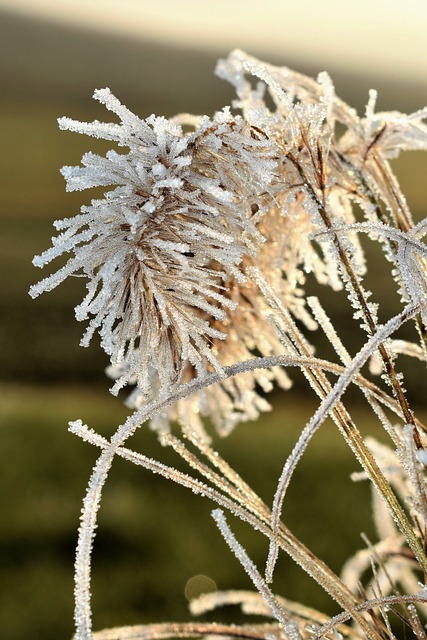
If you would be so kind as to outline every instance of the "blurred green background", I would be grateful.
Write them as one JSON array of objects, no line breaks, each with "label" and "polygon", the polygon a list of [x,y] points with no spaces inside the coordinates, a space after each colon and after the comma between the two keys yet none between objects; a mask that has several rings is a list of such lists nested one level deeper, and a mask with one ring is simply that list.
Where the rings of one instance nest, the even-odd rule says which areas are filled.
[{"label": "blurred green background", "polygon": [[[109,86],[124,103],[144,118],[153,112],[169,116],[177,112],[210,113],[232,100],[231,89],[212,75],[216,59],[232,48],[244,31],[242,20],[235,23],[236,42],[206,49],[184,36],[180,45],[156,40],[156,32],[139,37],[64,21],[54,16],[34,16],[24,8],[38,3],[18,2],[21,11],[6,9],[0,1],[0,113],[2,152],[0,157],[1,253],[0,339],[2,364],[0,375],[1,482],[0,573],[0,637],[10,640],[50,640],[72,637],[72,567],[81,500],[97,452],[67,433],[67,421],[79,417],[107,436],[127,415],[120,399],[111,398],[103,371],[107,361],[95,342],[88,350],[77,347],[84,327],[74,320],[73,308],[82,295],[84,284],[78,278],[32,302],[26,294],[30,285],[45,274],[31,266],[32,256],[49,247],[53,220],[72,215],[95,194],[65,194],[59,168],[64,164],[76,164],[85,150],[106,151],[104,144],[57,130],[56,117],[64,115],[85,120],[110,118],[91,98],[94,87]],[[211,505],[183,490],[118,460],[107,484],[95,548],[93,582],[95,628],[140,622],[187,619],[186,581],[199,574],[207,575],[219,588],[251,588],[248,579],[229,552],[209,516]],[[360,546],[360,531],[374,536],[369,517],[369,489],[362,484],[352,485],[348,475],[358,467],[329,423],[316,437],[294,480],[285,515],[291,529],[338,572],[349,551]],[[307,401],[305,386],[297,379],[297,395],[273,396],[274,411],[254,425],[243,425],[226,440],[214,444],[269,503],[284,460],[317,403]],[[340,95],[362,112],[370,86],[379,89],[379,109],[415,110],[426,102],[425,76],[418,81],[402,73],[383,73],[374,65],[346,65],[337,52],[336,64],[328,67]],[[288,559],[281,559],[274,588],[283,595],[335,613],[329,600]],[[426,164],[419,154],[406,155],[394,165],[416,217],[425,216]],[[257,41],[252,52],[314,76],[324,68],[322,54],[302,57],[290,49],[272,54]],[[134,438],[136,449],[176,464],[175,456],[158,445],[153,435],[145,429]],[[266,554],[266,543],[233,521],[233,526],[261,568]],[[341,296],[329,300],[350,348],[355,326]],[[407,374],[422,416],[425,412],[425,379],[422,368],[412,364]],[[398,300],[385,285],[379,270],[373,273],[372,286],[386,298],[385,317]],[[365,433],[376,433],[377,427],[359,405],[357,395],[351,401]],[[235,610],[220,612],[217,619],[236,620]],[[103,3],[93,3],[101,13]]]}]

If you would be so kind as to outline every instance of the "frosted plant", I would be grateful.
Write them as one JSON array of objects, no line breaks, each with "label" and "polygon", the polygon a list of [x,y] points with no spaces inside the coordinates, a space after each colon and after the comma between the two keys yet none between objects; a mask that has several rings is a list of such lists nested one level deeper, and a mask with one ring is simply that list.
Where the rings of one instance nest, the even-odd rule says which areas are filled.
[{"label": "frosted plant", "polygon": [[[84,499],[77,550],[75,580],[76,640],[104,639],[233,636],[251,639],[368,638],[372,640],[394,639],[397,619],[417,638],[425,638],[427,547],[427,429],[410,405],[400,369],[401,360],[411,358],[420,365],[427,360],[427,249],[424,243],[427,219],[415,222],[388,162],[403,150],[427,150],[426,109],[410,115],[375,112],[376,93],[371,91],[364,118],[336,96],[330,76],[322,72],[316,81],[286,68],[273,67],[237,50],[218,65],[217,74],[233,84],[238,96],[231,106],[209,118],[183,114],[169,120],[153,117],[141,121],[105,89],[94,94],[120,118],[120,124],[79,123],[63,117],[60,127],[110,140],[129,149],[127,153],[108,152],[105,158],[86,154],[82,166],[62,169],[69,189],[110,186],[104,199],[82,208],[81,215],[55,223],[60,233],[52,247],[34,261],[40,267],[66,252],[74,253],[63,268],[31,289],[32,296],[51,289],[75,272],[88,278],[88,295],[76,309],[77,319],[91,319],[82,343],[86,344],[97,329],[111,362],[108,372],[115,380],[114,393],[127,384],[135,385],[127,403],[135,410],[108,441],[80,421],[70,423],[70,431],[101,450]],[[194,616],[228,604],[241,604],[244,614],[262,616],[268,621],[234,626],[203,622],[169,623],[116,628],[93,633],[90,588],[91,554],[103,487],[116,456],[155,472],[217,503],[213,516],[225,540],[253,582],[256,592],[226,591],[202,597],[190,605]],[[340,578],[287,528],[283,507],[292,477],[314,434],[330,416],[362,468],[352,478],[371,482],[374,520],[379,537],[347,560]],[[276,384],[288,390],[295,367],[301,371],[320,402],[285,461],[270,508],[208,443],[211,424],[224,436],[239,422],[256,418],[271,407],[264,396]],[[309,606],[276,595],[271,587],[279,552],[288,554],[343,610],[333,619]],[[401,301],[394,314],[381,320],[380,292],[369,292],[364,279],[372,265],[364,253],[362,237],[366,235],[379,246],[390,266]],[[344,290],[363,346],[356,354],[342,342],[322,299],[325,289]],[[161,440],[189,465],[187,474],[125,446],[129,437],[148,420]],[[235,536],[226,519],[225,510],[244,521],[269,540],[264,576]],[[363,438],[352,417],[344,392],[355,385],[389,441],[387,445]],[[323,358],[315,351],[316,330],[328,339],[337,358]],[[413,338],[398,336],[401,326],[414,323]],[[317,295],[307,295],[305,282],[310,278]],[[173,422],[179,423],[184,439],[173,434]]]},{"label": "frosted plant", "polygon": [[81,123],[65,118],[59,120],[60,127],[112,141],[129,149],[128,153],[108,152],[105,158],[91,153],[85,154],[82,167],[64,167],[62,171],[69,191],[98,186],[115,186],[102,200],[95,200],[76,217],[54,223],[62,233],[55,239],[52,247],[33,261],[40,267],[67,251],[75,254],[64,267],[32,288],[31,295],[35,296],[56,286],[72,273],[88,277],[87,296],[76,308],[76,319],[85,320],[92,317],[81,343],[86,346],[98,328],[102,346],[116,368],[126,363],[113,390],[135,380],[141,393],[148,396],[152,382],[149,369],[154,367],[160,379],[159,391],[180,380],[186,363],[203,372],[206,359],[217,369],[221,367],[209,346],[211,339],[223,339],[226,335],[212,326],[213,320],[223,319],[234,304],[225,294],[229,277],[244,279],[239,267],[244,253],[254,253],[262,238],[251,220],[252,207],[262,210],[277,163],[273,155],[274,147],[265,136],[226,109],[212,120],[203,118],[194,134],[184,136],[181,127],[159,116],[141,120],[124,107],[107,89],[95,92],[95,97],[120,117],[121,124]]}]

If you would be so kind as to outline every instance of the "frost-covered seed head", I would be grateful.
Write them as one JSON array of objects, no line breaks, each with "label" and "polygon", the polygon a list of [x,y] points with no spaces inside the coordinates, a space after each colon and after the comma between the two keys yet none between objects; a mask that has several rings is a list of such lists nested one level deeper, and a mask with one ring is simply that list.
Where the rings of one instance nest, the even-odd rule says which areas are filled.
[{"label": "frost-covered seed head", "polygon": [[77,320],[91,319],[81,344],[87,345],[95,331],[99,331],[102,346],[116,367],[126,360],[126,366],[116,384],[115,391],[134,379],[143,395],[149,394],[151,383],[150,368],[158,372],[161,391],[180,379],[188,362],[200,373],[208,361],[219,370],[220,366],[210,347],[212,340],[225,338],[225,333],[214,328],[214,322],[222,320],[235,305],[226,294],[229,277],[243,279],[240,264],[245,253],[255,254],[262,237],[252,220],[254,208],[261,213],[271,190],[277,164],[275,146],[265,135],[225,110],[211,119],[203,118],[194,132],[185,136],[181,127],[162,117],[151,116],[142,121],[122,105],[108,90],[95,91],[95,97],[120,117],[121,124],[81,123],[65,118],[58,120],[61,128],[110,140],[129,150],[126,154],[111,150],[104,157],[91,153],[83,155],[82,166],[62,168],[69,192],[96,186],[112,187],[102,199],[82,207],[80,215],[55,223],[60,235],[53,239],[53,247],[33,260],[40,267],[67,251],[73,254],[64,267],[32,288],[31,295],[36,296],[55,287],[72,273],[88,277],[86,298],[76,308]]}]

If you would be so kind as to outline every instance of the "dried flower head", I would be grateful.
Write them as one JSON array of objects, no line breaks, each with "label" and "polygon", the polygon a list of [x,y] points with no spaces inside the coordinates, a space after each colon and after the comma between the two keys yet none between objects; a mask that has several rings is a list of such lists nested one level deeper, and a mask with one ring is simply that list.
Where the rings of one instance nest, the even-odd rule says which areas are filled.
[{"label": "dried flower head", "polygon": [[211,346],[212,341],[223,339],[226,334],[214,327],[237,305],[227,294],[228,279],[244,280],[240,264],[245,253],[254,255],[263,239],[251,218],[255,209],[261,213],[275,176],[276,148],[266,135],[225,109],[213,118],[201,118],[194,132],[184,136],[182,127],[162,117],[151,116],[143,121],[122,105],[107,89],[95,91],[94,96],[121,119],[121,124],[82,123],[65,118],[58,120],[61,128],[106,139],[128,148],[128,153],[109,152],[103,157],[90,153],[83,155],[82,166],[62,168],[69,192],[96,186],[112,186],[104,198],[82,207],[80,215],[54,223],[62,233],[53,240],[53,247],[34,259],[34,264],[41,267],[63,253],[70,252],[74,254],[63,268],[31,288],[32,297],[52,289],[73,273],[88,277],[88,293],[76,310],[77,320],[91,319],[81,343],[86,346],[97,329],[101,337],[101,344],[116,368],[126,362],[113,391],[134,380],[143,396],[150,392],[152,368],[158,373],[160,391],[181,379],[187,363],[200,373],[208,362],[218,370],[220,366]]},{"label": "dried flower head", "polygon": [[[314,250],[309,237],[313,227],[310,215],[305,212],[299,198],[289,202],[274,205],[263,217],[257,226],[265,239],[255,257],[245,255],[241,265],[245,272],[254,266],[267,279],[294,318],[311,330],[317,326],[306,308],[304,298],[305,269],[314,270],[320,279],[324,279],[326,268],[321,258]],[[272,409],[263,394],[272,390],[275,381],[283,390],[291,387],[291,380],[281,367],[243,372],[238,376],[201,389],[188,398],[184,398],[153,418],[150,427],[161,432],[170,430],[170,424],[176,421],[183,427],[197,432],[207,439],[202,419],[208,417],[219,434],[225,437],[240,422],[256,419],[263,412]],[[223,339],[213,338],[211,350],[222,367],[245,361],[257,354],[264,356],[278,355],[284,353],[284,346],[275,328],[269,321],[272,309],[256,282],[249,277],[243,282],[236,278],[230,278],[226,295],[231,304],[224,318],[215,320],[212,326],[215,330],[227,336]],[[127,401],[128,406],[140,408],[147,400],[137,385]],[[107,372],[113,378],[122,376],[125,362],[118,368],[110,366]],[[194,376],[194,368],[188,363],[183,374],[183,381],[190,381]],[[206,370],[213,370],[212,364],[206,362]]]}]

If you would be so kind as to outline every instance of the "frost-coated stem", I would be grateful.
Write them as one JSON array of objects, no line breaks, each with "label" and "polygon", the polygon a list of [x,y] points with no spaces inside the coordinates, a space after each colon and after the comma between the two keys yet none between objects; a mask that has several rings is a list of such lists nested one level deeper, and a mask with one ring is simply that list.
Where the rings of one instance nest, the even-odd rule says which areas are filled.
[{"label": "frost-coated stem", "polygon": [[82,512],[78,534],[75,565],[75,609],[76,639],[81,640],[91,640],[92,636],[91,615],[91,592],[90,587],[91,557],[96,526],[97,514],[100,506],[102,490],[114,457],[115,451],[110,448],[103,451],[94,467],[83,504]]},{"label": "frost-coated stem", "polygon": [[[361,308],[370,332],[374,335],[377,327],[376,322],[370,310],[358,277],[354,271],[346,251],[341,242],[338,234],[334,234],[334,242],[337,248],[339,256]],[[396,372],[391,358],[384,344],[380,344],[378,347],[386,369],[390,382],[403,411],[407,423],[415,425],[414,418]],[[321,184],[322,200],[317,196],[316,192],[305,175],[304,171],[290,153],[288,157],[305,182],[308,191],[318,206],[320,215],[327,229],[333,230],[333,223],[326,207],[325,198],[325,185],[323,180],[323,176],[320,176]]]},{"label": "frost-coated stem", "polygon": [[368,163],[367,165],[375,181],[375,176],[379,175],[383,181],[384,188],[388,194],[389,198],[388,202],[391,210],[396,212],[396,216],[398,223],[400,229],[405,232],[409,231],[414,225],[409,208],[401,193],[400,188],[388,162],[379,154],[375,152],[373,159],[373,163]]},{"label": "frost-coated stem", "polygon": [[274,617],[283,627],[285,632],[290,640],[302,640],[297,625],[292,621],[269,588],[254,564],[250,559],[244,549],[237,540],[229,527],[223,512],[219,509],[212,511],[212,516],[225,540],[249,576],[259,592],[270,608]]},{"label": "frost-coated stem", "polygon": [[[279,480],[274,499],[272,512],[273,516],[272,527],[274,533],[278,530],[281,512],[287,488],[293,473],[311,438],[341,397],[356,374],[377,347],[392,334],[406,321],[414,316],[418,310],[417,305],[410,305],[400,314],[391,319],[373,336],[369,340],[340,377],[329,394],[325,398],[312,418],[303,431],[291,454],[286,462]],[[353,443],[359,447],[359,458],[372,481],[386,500],[398,525],[425,572],[427,572],[427,557],[407,518],[375,461],[372,455],[367,456],[368,451],[360,438]],[[267,566],[271,575],[271,568],[277,555],[275,538],[272,538]]]},{"label": "frost-coated stem", "polygon": [[[232,377],[244,371],[248,371],[253,369],[280,365],[285,366],[323,366],[327,368],[328,363],[323,362],[319,365],[316,359],[293,356],[273,356],[268,358],[255,358],[245,362],[236,364],[226,368],[223,377],[216,373],[210,374],[203,379],[196,379],[182,386],[167,398],[152,403],[130,416],[124,424],[119,427],[107,449],[102,453],[94,468],[84,502],[77,548],[76,567],[76,607],[75,618],[77,627],[76,636],[79,640],[91,640],[90,586],[90,560],[96,523],[96,517],[100,504],[103,486],[105,482],[114,457],[117,451],[142,423],[180,398],[187,397],[199,389],[217,382],[225,377]],[[347,384],[354,378],[358,370],[357,365],[356,368]],[[412,313],[416,312],[416,307],[412,307]],[[332,372],[338,367],[331,367]],[[276,530],[279,519],[276,519]]]},{"label": "frost-coated stem", "polygon": [[267,632],[274,638],[277,631],[277,625],[273,624],[265,624],[257,628],[253,626],[241,626],[204,622],[184,622],[182,623],[163,623],[117,627],[94,633],[93,640],[166,640],[170,638],[198,638],[202,637],[223,638],[233,638],[245,640],[265,640]]},{"label": "frost-coated stem", "polygon": [[[272,534],[270,527],[271,523],[271,514],[264,503],[256,516],[241,505],[200,481],[173,468],[124,447],[118,447],[116,451],[117,455],[133,463],[144,467],[153,473],[158,474],[189,489],[194,493],[212,500],[244,521],[270,539]],[[357,613],[354,606],[360,601],[342,582],[336,574],[300,542],[281,522],[277,537],[279,546],[310,576],[323,587],[330,596],[353,617],[366,632],[368,637],[378,639],[377,635],[364,618]],[[70,431],[90,443],[108,452],[111,446],[109,442],[78,421],[70,424]],[[87,593],[76,593],[84,606],[90,606],[90,599]],[[85,562],[90,563],[90,554]],[[79,640],[81,636],[75,635]]]},{"label": "frost-coated stem", "polygon": [[[376,323],[372,315],[357,277],[353,270],[347,255],[340,242],[339,237],[335,234],[335,239],[341,259],[349,277],[364,314],[367,323],[372,334],[374,334],[377,328]],[[396,372],[391,358],[384,344],[379,344],[378,347],[391,383],[397,398],[401,406],[407,423],[414,424],[414,418]],[[321,214],[328,228],[332,227],[332,223],[325,209],[321,209]]]},{"label": "frost-coated stem", "polygon": [[[415,603],[427,603],[427,597],[420,595],[407,596],[395,595],[390,596],[384,596],[367,600],[362,604],[357,606],[357,611],[369,611],[374,609],[374,608],[383,606],[387,607],[394,604],[399,605],[408,603],[410,604]],[[319,629],[313,639],[314,640],[319,640],[338,627],[338,626],[351,619],[348,613],[341,613],[334,617],[326,624]]]},{"label": "frost-coated stem", "polygon": [[[339,400],[346,387],[342,391],[335,400],[331,402],[331,414],[349,445],[379,491],[386,499],[389,504],[393,514],[400,520],[406,532],[406,538],[412,533],[413,545],[417,542],[405,515],[390,489],[389,485],[364,442],[349,415]],[[311,432],[307,425],[284,468],[274,500],[272,528],[277,534],[280,519],[281,505],[292,474],[306,447],[317,427]],[[309,348],[289,314],[276,295],[257,269],[253,268],[249,271],[261,288],[272,307],[276,309],[285,322],[286,330],[290,335],[294,344],[298,346],[306,356],[309,352]],[[323,375],[322,371],[315,371],[302,367],[303,371],[320,397],[324,399],[323,403],[334,397],[329,381]],[[269,552],[266,567],[266,580],[271,582],[278,553],[277,537],[273,536],[270,543]],[[357,361],[353,361],[354,369],[347,384],[357,375],[359,369],[374,351],[377,345],[382,343],[382,339],[378,340],[379,330],[375,339],[368,343],[359,355],[363,352],[364,359],[358,368]],[[409,307],[398,316],[389,321],[387,326],[392,334],[400,325],[399,317],[403,321],[407,321],[406,312],[411,308]],[[351,369],[349,364],[342,377]],[[418,305],[413,305],[416,312]],[[326,417],[328,411],[323,415]],[[420,550],[419,543],[417,547]]]}]

